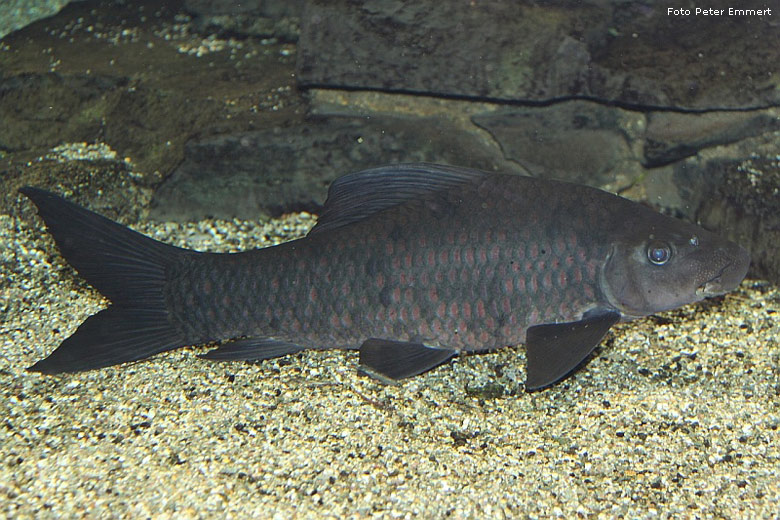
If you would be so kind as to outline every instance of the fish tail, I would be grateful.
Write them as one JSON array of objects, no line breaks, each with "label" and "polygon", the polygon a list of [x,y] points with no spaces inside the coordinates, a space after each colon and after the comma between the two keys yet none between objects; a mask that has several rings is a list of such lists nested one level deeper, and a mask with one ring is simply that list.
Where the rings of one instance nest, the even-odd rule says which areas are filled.
[{"label": "fish tail", "polygon": [[166,305],[164,293],[167,269],[184,255],[197,255],[198,253],[168,245],[152,239],[44,190],[31,187],[25,187],[19,190],[34,203],[65,259],[93,286],[114,304],[90,317],[48,357],[32,365],[28,370],[49,374],[89,370],[141,359],[187,344],[186,339],[172,324]]}]

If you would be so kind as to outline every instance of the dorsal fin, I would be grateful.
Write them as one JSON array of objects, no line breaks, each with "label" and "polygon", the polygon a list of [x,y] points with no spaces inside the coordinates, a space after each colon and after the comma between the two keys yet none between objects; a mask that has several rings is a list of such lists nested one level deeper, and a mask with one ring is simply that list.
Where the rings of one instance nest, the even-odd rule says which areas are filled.
[{"label": "dorsal fin", "polygon": [[366,219],[383,210],[414,200],[424,198],[461,185],[471,183],[490,174],[486,172],[460,167],[422,163],[409,163],[375,168],[345,175],[335,180],[330,186],[327,199],[317,224],[310,230],[309,235],[331,230]]}]

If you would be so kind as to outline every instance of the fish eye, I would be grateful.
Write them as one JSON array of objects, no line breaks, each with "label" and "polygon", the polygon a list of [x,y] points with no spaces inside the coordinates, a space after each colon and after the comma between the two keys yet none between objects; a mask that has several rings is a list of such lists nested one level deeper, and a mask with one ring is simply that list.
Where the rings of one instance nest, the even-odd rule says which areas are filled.
[{"label": "fish eye", "polygon": [[672,255],[671,249],[667,244],[659,242],[652,242],[647,249],[647,256],[650,262],[656,265],[662,265],[668,262]]}]

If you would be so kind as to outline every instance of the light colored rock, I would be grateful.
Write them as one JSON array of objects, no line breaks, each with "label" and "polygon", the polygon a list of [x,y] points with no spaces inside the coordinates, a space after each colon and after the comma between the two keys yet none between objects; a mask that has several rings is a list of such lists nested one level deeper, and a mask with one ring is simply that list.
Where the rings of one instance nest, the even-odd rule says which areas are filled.
[{"label": "light colored rock", "polygon": [[0,38],[33,22],[53,15],[60,11],[71,0],[3,0],[0,4]]}]

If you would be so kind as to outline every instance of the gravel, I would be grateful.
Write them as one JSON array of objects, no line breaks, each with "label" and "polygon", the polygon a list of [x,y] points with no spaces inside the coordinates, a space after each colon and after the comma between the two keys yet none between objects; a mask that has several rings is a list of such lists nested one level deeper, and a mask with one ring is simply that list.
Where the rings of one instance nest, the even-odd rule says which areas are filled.
[{"label": "gravel", "polygon": [[[64,263],[41,223],[0,214],[0,391],[0,517],[180,518],[245,517],[286,518],[472,518],[477,517],[774,518],[780,501],[780,406],[780,289],[765,282],[749,279],[732,295],[616,327],[589,365],[561,385],[533,394],[523,392],[524,352],[522,347],[463,358],[394,387],[357,375],[355,352],[308,352],[256,364],[207,362],[196,357],[204,348],[185,348],[135,364],[55,377],[25,372],[25,368],[50,352],[86,318],[108,304]],[[268,222],[220,221],[142,224],[138,230],[175,244],[204,250],[229,251],[268,245],[303,234],[315,221],[311,215],[299,214]]]}]

